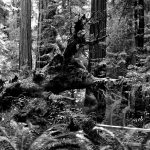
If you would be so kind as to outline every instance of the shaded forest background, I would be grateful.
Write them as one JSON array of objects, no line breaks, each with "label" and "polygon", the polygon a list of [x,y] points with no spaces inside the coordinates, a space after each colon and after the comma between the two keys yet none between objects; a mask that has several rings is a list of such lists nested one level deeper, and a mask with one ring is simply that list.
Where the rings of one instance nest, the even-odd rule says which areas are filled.
[{"label": "shaded forest background", "polygon": [[0,149],[31,150],[51,150],[55,149],[80,150],[108,150],[110,149],[119,150],[141,149],[139,150],[149,149],[150,96],[150,25],[150,0],[42,0],[16,0],[4,1],[0,0],[0,93],[0,145]]}]

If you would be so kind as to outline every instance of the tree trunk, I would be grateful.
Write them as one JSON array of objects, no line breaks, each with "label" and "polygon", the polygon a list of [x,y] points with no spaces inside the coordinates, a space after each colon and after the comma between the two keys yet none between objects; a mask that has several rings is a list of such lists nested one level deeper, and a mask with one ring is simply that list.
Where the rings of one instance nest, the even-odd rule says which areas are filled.
[{"label": "tree trunk", "polygon": [[134,4],[135,10],[134,16],[135,18],[135,42],[137,49],[138,47],[138,49],[140,53],[143,49],[144,43],[144,0],[135,0],[135,6]]},{"label": "tree trunk", "polygon": [[150,10],[150,1],[148,0],[144,1],[145,2],[145,6],[144,4],[145,8],[144,7],[146,13],[147,15]]},{"label": "tree trunk", "polygon": [[[47,37],[47,32],[46,31],[44,35],[43,32],[46,28],[48,28],[46,29],[51,28],[49,24],[47,25],[44,21],[44,20],[49,19],[53,19],[54,16],[56,11],[55,6],[53,7],[55,8],[50,8],[49,10],[48,5],[49,3],[52,7],[55,4],[54,1],[50,0],[40,0],[39,3],[39,10],[38,25],[38,38],[37,42],[38,48],[37,46],[36,62],[36,68],[42,68],[41,61],[40,57],[43,56],[39,53],[42,51],[43,51],[43,45],[45,48],[47,43],[47,45],[51,42],[50,41],[49,39],[48,42],[46,43],[42,42],[45,41],[45,37],[46,38],[48,39],[50,37],[52,36],[50,35],[48,35],[49,37]],[[53,32],[52,30],[51,33]],[[48,45],[47,48],[48,50]],[[43,36],[44,38],[42,38]],[[48,21],[49,23],[49,20]]]},{"label": "tree trunk", "polygon": [[127,3],[126,6],[127,12],[126,10],[125,16],[127,19],[127,26],[128,24],[127,33],[127,41],[128,39],[127,46],[127,54],[129,55],[126,60],[126,67],[127,67],[132,64],[133,65],[135,65],[136,61],[136,54],[134,48],[135,50],[135,39],[134,30],[134,26],[137,25],[135,21],[135,25],[133,21],[135,19],[133,18],[138,16],[135,16],[134,17],[134,12],[133,8],[134,4],[134,0],[129,0],[131,1],[125,2]]},{"label": "tree trunk", "polygon": [[97,62],[106,56],[106,48],[104,44],[99,44],[100,41],[101,43],[105,42],[106,36],[106,19],[107,21],[106,12],[106,1],[104,0],[92,0],[91,3],[91,17],[94,18],[94,23],[91,25],[90,30],[90,35],[94,36],[95,39],[97,39],[97,43],[96,43],[91,46],[90,47],[90,52],[89,57],[90,55],[89,62],[89,71],[91,71],[91,69],[95,66],[92,66],[93,63],[93,65],[96,63],[91,61],[94,59],[97,64]]},{"label": "tree trunk", "polygon": [[25,65],[28,69],[32,69],[32,61],[31,44],[31,0],[21,0],[21,19],[20,36],[20,40],[19,57],[19,68],[21,69],[25,67]]},{"label": "tree trunk", "polygon": [[[43,1],[41,0],[39,2],[39,9],[38,24],[38,33],[37,37],[38,35],[37,42],[37,49],[36,60],[39,61],[41,60],[39,60],[40,56],[40,52],[39,54],[41,46],[41,42],[42,38],[41,40],[42,27],[43,17],[44,17],[42,11],[43,9],[44,11],[43,5]],[[40,68],[39,64],[36,63],[36,68]]]},{"label": "tree trunk", "polygon": [[[92,0],[91,3],[91,16],[94,21],[91,25],[90,30],[90,35],[94,36],[94,40],[98,41],[95,43],[94,41],[93,43],[90,47],[89,54],[89,64],[88,68],[89,72],[94,72],[94,70],[97,65],[106,55],[106,47],[104,43],[106,38],[106,19],[107,21],[106,14],[106,1],[104,0]],[[102,91],[97,91],[99,90],[94,88],[88,87],[86,90],[85,98],[84,103],[85,112],[88,114],[94,114],[93,118],[94,116],[95,121],[100,122],[102,122],[104,118],[105,114],[106,104],[104,96],[105,88],[105,86],[101,87]],[[96,91],[98,92],[93,92]],[[95,77],[95,74],[94,75]]]}]

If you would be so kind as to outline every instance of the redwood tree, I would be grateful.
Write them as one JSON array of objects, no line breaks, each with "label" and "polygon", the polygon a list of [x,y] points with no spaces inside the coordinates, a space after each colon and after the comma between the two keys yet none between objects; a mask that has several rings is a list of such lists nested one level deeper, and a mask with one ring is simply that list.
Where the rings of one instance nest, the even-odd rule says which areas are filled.
[{"label": "redwood tree", "polygon": [[[101,44],[105,42],[106,34],[106,19],[107,21],[106,12],[106,0],[91,0],[91,16],[93,21],[92,22],[90,29],[90,35],[94,36],[94,42],[90,42],[93,44],[90,44],[89,61],[89,68],[88,68],[90,72],[95,72],[95,67],[98,63],[100,61],[105,57],[106,53],[106,49],[105,45]],[[101,86],[101,88],[103,91],[103,92],[101,91],[93,92],[95,91],[91,88],[90,87],[86,89],[86,92],[84,104],[85,112],[88,114],[94,114],[95,121],[100,122],[104,119],[105,114],[106,104],[105,99],[103,93],[105,91],[105,86]],[[105,66],[102,66],[102,69],[99,70],[106,69]],[[96,76],[96,74],[93,75]]]},{"label": "redwood tree", "polygon": [[144,20],[144,0],[135,0],[135,4],[134,6],[135,10],[134,14],[135,20],[135,43],[137,48],[141,51],[143,49],[144,41],[144,25],[145,27]]},{"label": "redwood tree", "polygon": [[27,69],[32,69],[32,61],[31,44],[31,0],[21,0],[21,16],[20,35],[20,39],[19,56],[19,68],[21,69],[26,66],[27,67],[29,68]]},{"label": "redwood tree", "polygon": [[105,42],[106,34],[106,19],[107,21],[106,13],[106,0],[91,0],[91,14],[92,20],[94,20],[91,25],[90,30],[90,35],[94,36],[94,37],[97,41],[95,44],[94,42],[92,46],[90,46],[90,59],[89,66],[89,70],[91,70],[90,68],[92,67],[91,64],[91,63],[95,63],[95,62],[91,62],[91,59],[96,61],[96,62],[98,61],[105,57],[106,53],[106,49],[105,45],[99,44],[101,41],[101,43]]},{"label": "redwood tree", "polygon": [[[49,43],[51,43],[51,40],[47,40],[49,38],[52,36],[50,35],[53,31],[50,31],[50,28],[51,28],[51,21],[50,20],[53,19],[54,16],[56,11],[55,1],[52,1],[52,0],[41,0],[39,1],[39,16],[38,16],[38,39],[37,42],[38,42],[37,45],[39,46],[37,47],[37,54],[36,55],[37,57],[36,57],[36,68],[41,68],[42,66],[40,64],[41,63],[41,59],[40,58],[41,57],[40,51],[43,51],[43,47],[45,48],[46,47],[48,49],[49,46],[48,45]],[[48,34],[49,31],[51,32],[50,34]],[[47,40],[46,43],[44,41]],[[47,29],[49,29],[49,31]],[[45,31],[46,29],[47,31]],[[46,45],[45,44],[46,44]]]}]

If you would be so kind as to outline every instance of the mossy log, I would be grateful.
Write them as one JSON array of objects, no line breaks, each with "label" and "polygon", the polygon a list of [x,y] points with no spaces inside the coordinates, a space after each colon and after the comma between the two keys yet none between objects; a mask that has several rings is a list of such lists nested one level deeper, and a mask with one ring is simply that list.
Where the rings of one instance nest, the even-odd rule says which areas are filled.
[{"label": "mossy log", "polygon": [[[63,56],[62,56],[60,51],[56,44],[54,44],[48,45],[53,49],[48,49],[51,51],[49,51],[45,47],[45,52],[43,52],[43,56],[43,57],[49,55],[53,52],[53,62],[49,61],[48,63],[49,67],[45,67],[42,69],[43,73],[35,73],[33,74],[33,78],[31,77],[27,79],[20,81],[14,82],[16,83],[10,84],[7,88],[6,86],[2,92],[1,91],[0,102],[1,109],[2,111],[4,105],[7,102],[8,105],[15,101],[14,97],[18,97],[17,98],[21,95],[25,95],[25,96],[38,98],[43,97],[43,93],[47,92],[51,92],[55,94],[58,94],[64,91],[74,89],[81,89],[88,88],[92,89],[92,92],[95,97],[95,102],[93,107],[92,112],[101,114],[100,110],[98,110],[100,105],[104,108],[102,113],[104,114],[105,108],[105,101],[103,96],[103,92],[101,92],[97,93],[98,89],[104,90],[104,80],[101,79],[97,80],[92,74],[88,72],[84,66],[78,59],[74,59],[74,55],[76,54],[78,50],[77,46],[79,43],[79,48],[83,47],[83,43],[85,42],[84,35],[78,36],[78,32],[84,30],[82,22],[85,18],[83,16],[80,21],[79,19],[77,23],[76,22],[74,36],[69,40]],[[52,78],[49,70],[51,66],[55,66],[59,64],[61,68],[57,73],[52,75],[55,76]],[[45,61],[41,61],[42,62],[36,62],[40,64],[44,66]],[[90,109],[91,106],[86,106]],[[88,111],[88,113],[90,112],[92,111]],[[104,119],[104,115],[101,116],[103,116]]]},{"label": "mossy log", "polygon": [[53,92],[53,93],[57,94],[66,90],[75,89],[80,89],[87,88],[87,87],[92,85],[93,83],[94,85],[94,80],[95,80],[94,76],[93,76],[87,71],[80,68],[76,69],[68,68],[67,69],[66,71],[59,74],[51,80],[50,79],[47,83],[46,79],[42,84],[42,87],[44,87],[44,90]]},{"label": "mossy log", "polygon": [[[7,110],[11,108],[11,106],[15,105],[19,102],[19,98],[23,96],[31,98],[45,98],[49,97],[49,93],[59,94],[60,93],[67,90],[74,89],[78,89],[91,88],[93,89],[93,93],[95,97],[95,106],[92,106],[96,109],[92,109],[92,112],[98,114],[99,120],[100,123],[104,118],[105,114],[105,104],[105,100],[103,96],[102,97],[103,93],[97,93],[97,92],[99,88],[103,88],[105,83],[104,84],[105,80],[101,79],[98,80],[86,70],[85,70],[81,68],[75,68],[75,66],[69,66],[66,68],[60,73],[54,77],[53,78],[49,77],[49,75],[36,74],[31,77],[28,78],[20,81],[20,80],[14,83],[10,83],[9,85],[5,86],[2,92],[1,91],[0,102],[0,112]],[[89,109],[88,114],[91,112],[91,106],[86,106],[87,109]],[[99,109],[102,105],[103,109]]]}]

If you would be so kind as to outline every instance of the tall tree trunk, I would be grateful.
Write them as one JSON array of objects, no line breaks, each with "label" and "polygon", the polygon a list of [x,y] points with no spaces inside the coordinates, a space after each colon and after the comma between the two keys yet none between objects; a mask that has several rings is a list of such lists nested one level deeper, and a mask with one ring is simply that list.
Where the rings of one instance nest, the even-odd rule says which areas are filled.
[{"label": "tall tree trunk", "polygon": [[134,7],[135,2],[134,0],[131,0],[126,2],[127,3],[125,8],[127,9],[126,14],[125,12],[125,16],[127,20],[127,26],[128,24],[127,31],[127,41],[128,39],[127,46],[127,53],[129,56],[128,58],[127,56],[126,63],[126,67],[127,67],[132,64],[133,65],[135,65],[136,61],[136,54],[134,50],[135,48],[135,38],[134,31],[134,27],[135,25],[137,29],[137,22],[134,23],[134,18],[137,18],[137,13],[134,13],[133,7]]},{"label": "tall tree trunk", "polygon": [[24,67],[25,66],[29,67],[28,68],[28,69],[32,69],[32,61],[31,44],[31,0],[21,0],[21,18],[20,35],[20,39],[19,56],[19,67],[20,69]]},{"label": "tall tree trunk", "polygon": [[[12,13],[10,17],[12,18],[14,22],[11,24],[9,24],[10,28],[16,29],[20,27],[20,8],[19,10],[20,6],[20,1],[16,0],[12,0],[11,3],[12,6],[16,8],[18,8],[18,10],[12,10]],[[13,36],[10,34],[9,36],[10,40],[14,40],[14,36]]]},{"label": "tall tree trunk", "polygon": [[45,36],[43,35],[42,35],[45,28],[45,26],[48,28],[51,26],[47,27],[46,24],[45,25],[44,20],[49,19],[53,19],[54,15],[56,10],[55,9],[51,9],[51,11],[48,7],[48,3],[49,4],[53,5],[54,3],[54,1],[50,0],[40,0],[39,3],[39,10],[38,25],[38,37],[37,42],[38,48],[37,46],[36,63],[36,68],[41,68],[40,61],[41,61],[40,59],[41,55],[40,52],[43,48],[42,49],[43,42],[44,44],[42,36]]},{"label": "tall tree trunk", "polygon": [[144,25],[145,27],[144,22],[144,0],[135,0],[135,6],[134,4],[135,8],[135,14],[134,12],[135,21],[135,41],[136,47],[139,49],[140,53],[143,49],[144,43]]},{"label": "tall tree trunk", "polygon": [[[37,55],[36,60],[39,61],[40,61],[40,52],[42,44],[42,35],[41,37],[43,30],[42,31],[44,24],[43,22],[46,16],[46,14],[48,3],[49,0],[39,0],[39,10],[38,25],[38,36],[37,45],[38,45],[37,49],[37,53],[36,57]],[[36,63],[36,68],[40,68],[39,63]]]},{"label": "tall tree trunk", "polygon": [[144,4],[145,8],[144,8],[147,15],[150,10],[150,1],[148,0],[143,1],[146,3]]},{"label": "tall tree trunk", "polygon": [[96,18],[93,20],[95,20],[93,24],[91,25],[90,30],[90,35],[94,36],[95,39],[97,39],[97,43],[96,43],[91,46],[90,45],[90,50],[89,57],[90,55],[89,62],[89,71],[91,71],[94,66],[91,65],[96,63],[91,61],[93,60],[97,61],[96,62],[100,60],[106,56],[106,49],[105,45],[99,44],[99,42],[105,42],[106,36],[106,19],[107,21],[106,12],[106,1],[104,0],[91,0],[91,14],[92,18]]},{"label": "tall tree trunk", "polygon": [[[42,24],[44,16],[43,13],[44,8],[43,7],[43,0],[39,0],[39,9],[38,24],[38,31],[37,46],[36,61],[36,62],[41,60],[39,60],[40,56],[40,52],[41,44],[42,38],[41,40],[42,28]],[[40,68],[39,64],[37,62],[36,64],[36,68]]]},{"label": "tall tree trunk", "polygon": [[[100,43],[104,43],[106,38],[106,19],[107,21],[106,14],[106,0],[91,0],[91,16],[94,21],[90,28],[90,35],[94,36],[94,38],[97,42],[90,46],[89,57],[89,72],[93,72],[94,69],[98,62],[102,60],[106,55],[106,49],[105,44],[98,44]],[[90,87],[86,89],[85,99],[84,103],[85,111],[88,115],[90,113],[95,115],[93,116],[95,119],[95,120],[100,123],[104,119],[106,106],[105,98],[104,97],[103,92],[105,92],[105,86],[101,87],[101,93],[100,91],[94,92],[94,90]],[[95,74],[94,75],[95,77]]]}]

